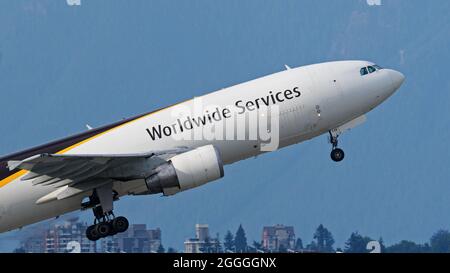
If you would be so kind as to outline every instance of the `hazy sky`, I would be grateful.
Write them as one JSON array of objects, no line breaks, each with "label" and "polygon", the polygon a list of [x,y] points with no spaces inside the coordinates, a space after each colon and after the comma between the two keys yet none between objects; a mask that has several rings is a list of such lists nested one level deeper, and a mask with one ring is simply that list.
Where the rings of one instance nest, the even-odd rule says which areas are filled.
[{"label": "hazy sky", "polygon": [[[450,79],[447,68],[450,57],[450,2],[446,0],[424,1],[402,0],[383,0],[380,5],[368,5],[367,0],[325,1],[166,1],[95,1],[81,0],[81,6],[68,6],[65,0],[16,1],[0,1],[0,112],[2,117],[0,154],[5,154],[85,130],[85,123],[95,127],[284,69],[284,64],[294,67],[328,60],[363,59],[402,71],[407,78],[400,91],[381,106],[368,114],[368,122],[340,137],[340,145],[346,152],[346,159],[338,165],[329,159],[330,146],[326,136],[226,167],[224,179],[169,198],[154,196],[128,197],[115,204],[118,215],[126,215],[132,223],[144,223],[163,229],[163,244],[181,249],[185,238],[193,236],[195,222],[209,223],[213,234],[219,231],[222,236],[228,228],[234,231],[241,222],[248,233],[248,240],[260,240],[263,225],[282,224],[295,226],[296,234],[307,243],[311,241],[314,230],[321,223],[331,230],[340,247],[353,231],[376,238],[382,236],[388,244],[407,239],[425,242],[438,228],[450,228],[450,194],[449,167]],[[0,235],[0,238],[24,236],[20,231]],[[0,241],[0,250],[7,251],[14,244]],[[91,219],[91,212],[82,212],[80,216]]]}]

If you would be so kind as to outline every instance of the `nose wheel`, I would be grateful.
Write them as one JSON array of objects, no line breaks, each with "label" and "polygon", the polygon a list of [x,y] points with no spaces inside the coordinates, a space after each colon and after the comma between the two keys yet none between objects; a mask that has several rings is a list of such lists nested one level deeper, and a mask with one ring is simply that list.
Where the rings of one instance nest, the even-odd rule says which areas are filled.
[{"label": "nose wheel", "polygon": [[331,144],[332,144],[332,150],[330,154],[331,159],[336,162],[339,162],[343,160],[345,156],[345,154],[343,150],[337,147],[338,145],[338,134],[336,134],[331,131],[329,131],[330,137],[329,139]]},{"label": "nose wheel", "polygon": [[339,148],[336,148],[332,150],[330,154],[332,160],[336,162],[340,162],[341,161],[344,159],[345,154],[343,150]]}]

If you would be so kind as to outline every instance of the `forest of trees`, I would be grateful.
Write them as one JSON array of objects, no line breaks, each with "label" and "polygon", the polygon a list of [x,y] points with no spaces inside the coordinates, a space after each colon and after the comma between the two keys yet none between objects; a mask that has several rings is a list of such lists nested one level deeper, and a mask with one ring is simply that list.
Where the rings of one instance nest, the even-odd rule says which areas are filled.
[{"label": "forest of trees", "polygon": [[[335,241],[331,232],[327,228],[320,224],[315,231],[313,235],[313,240],[305,246],[301,238],[297,237],[295,247],[295,249],[287,249],[282,245],[277,252],[320,252],[331,253],[335,252],[354,253],[371,253],[374,249],[370,247],[369,242],[378,242],[379,252],[384,253],[450,253],[450,232],[447,230],[439,230],[432,235],[429,241],[423,244],[412,242],[414,241],[403,240],[392,245],[386,246],[382,238],[375,239],[368,236],[361,235],[357,232],[352,232],[342,248],[335,246]],[[268,252],[269,250],[262,248],[262,242],[254,241],[250,244],[248,243],[245,231],[242,225],[240,225],[234,235],[231,231],[227,231],[222,244],[223,244],[223,252]]]},{"label": "forest of trees", "polygon": [[[277,251],[270,249],[265,249],[261,241],[248,242],[246,232],[241,224],[234,233],[228,230],[221,241],[218,234],[214,241],[206,240],[204,245],[200,251],[208,253],[218,252],[231,253],[281,252],[282,253],[295,252],[348,253],[368,253],[372,252],[383,253],[450,253],[450,231],[442,229],[437,231],[430,237],[429,241],[422,244],[407,240],[403,240],[397,243],[390,245],[386,245],[381,237],[376,239],[361,234],[356,231],[351,233],[349,237],[345,242],[343,247],[336,246],[334,238],[331,231],[327,229],[324,225],[320,224],[312,235],[313,240],[305,245],[301,237],[297,236],[293,249],[288,249],[286,246],[280,245]],[[179,252],[174,248],[170,247],[166,250],[161,243],[157,251],[159,253],[174,253]],[[25,252],[24,248],[17,248],[13,252]]]}]

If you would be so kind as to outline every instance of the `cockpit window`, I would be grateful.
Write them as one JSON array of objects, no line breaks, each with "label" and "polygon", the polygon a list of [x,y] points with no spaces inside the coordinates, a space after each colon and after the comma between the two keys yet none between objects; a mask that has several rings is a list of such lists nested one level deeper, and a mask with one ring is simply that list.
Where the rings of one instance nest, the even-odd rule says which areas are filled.
[{"label": "cockpit window", "polygon": [[363,76],[374,72],[379,70],[383,69],[383,68],[375,64],[373,65],[369,65],[371,66],[361,68],[360,71],[361,76]]},{"label": "cockpit window", "polygon": [[361,76],[367,75],[368,73],[368,71],[366,67],[362,67],[364,68],[361,68],[360,72]]},{"label": "cockpit window", "polygon": [[368,69],[369,73],[372,73],[376,71],[376,68],[372,66],[368,66]]}]

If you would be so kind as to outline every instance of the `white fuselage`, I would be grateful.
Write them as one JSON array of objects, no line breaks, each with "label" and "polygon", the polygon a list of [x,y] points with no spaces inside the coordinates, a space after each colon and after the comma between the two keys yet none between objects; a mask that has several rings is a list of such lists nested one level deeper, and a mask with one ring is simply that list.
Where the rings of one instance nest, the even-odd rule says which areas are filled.
[{"label": "white fuselage", "polygon": [[[248,140],[215,139],[179,140],[174,138],[177,126],[172,126],[170,134],[153,139],[147,131],[160,126],[169,126],[178,122],[176,114],[179,109],[191,109],[194,117],[196,104],[199,100],[203,106],[213,106],[221,111],[227,107],[239,105],[238,110],[251,112],[263,101],[272,100],[271,95],[278,95],[279,100],[273,100],[279,111],[279,147],[283,147],[315,137],[340,126],[368,112],[385,100],[397,90],[403,81],[401,73],[388,69],[382,69],[362,77],[359,69],[373,64],[365,61],[344,61],[318,64],[290,69],[217,91],[152,113],[104,132],[59,152],[66,154],[127,154],[163,150],[180,147],[197,147],[212,143],[220,152],[225,165],[260,154],[262,141],[258,139]],[[25,174],[21,173],[15,177],[6,179],[0,183],[0,233],[76,210],[81,208],[81,200],[87,196],[83,194],[67,199],[38,205],[35,201],[56,189],[51,186],[33,185],[31,180],[24,181],[19,178]],[[116,182],[113,187],[120,195],[132,194],[134,188],[142,186],[142,181]],[[298,96],[292,90],[295,88],[300,92]],[[285,94],[286,89],[291,91]]]}]

